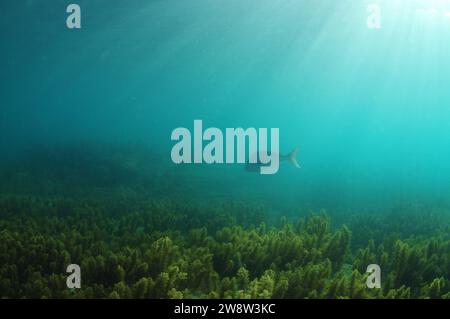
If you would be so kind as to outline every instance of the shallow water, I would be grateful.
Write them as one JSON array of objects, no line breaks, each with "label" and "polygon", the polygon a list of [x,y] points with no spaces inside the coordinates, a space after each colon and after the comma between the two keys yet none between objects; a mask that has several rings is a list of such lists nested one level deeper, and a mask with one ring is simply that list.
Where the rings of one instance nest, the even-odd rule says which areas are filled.
[{"label": "shallow water", "polygon": [[[417,210],[426,217],[431,209],[447,215],[450,195],[450,92],[448,88],[450,77],[450,44],[445,40],[450,28],[450,1],[378,1],[382,12],[382,29],[367,28],[367,5],[373,1],[242,0],[144,1],[125,5],[120,1],[77,1],[82,10],[82,29],[71,30],[66,27],[66,4],[63,0],[44,3],[30,1],[3,1],[0,5],[0,147],[2,154],[0,192],[2,196],[20,195],[113,202],[169,199],[200,203],[237,202],[264,206],[267,213],[276,220],[280,216],[298,217],[323,208],[340,222],[354,215],[386,215],[400,207],[405,212]],[[286,154],[297,147],[301,169],[283,161],[277,174],[269,176],[246,172],[243,164],[174,164],[169,156],[174,143],[169,137],[176,127],[192,128],[195,119],[203,120],[204,127],[231,128],[280,128],[280,153]]]}]

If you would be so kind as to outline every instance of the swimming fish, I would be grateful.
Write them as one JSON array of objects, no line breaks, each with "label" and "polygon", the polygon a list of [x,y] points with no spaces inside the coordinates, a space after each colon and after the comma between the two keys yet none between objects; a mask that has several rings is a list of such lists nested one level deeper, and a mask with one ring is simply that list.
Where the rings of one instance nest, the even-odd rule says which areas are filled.
[{"label": "swimming fish", "polygon": [[[286,155],[281,155],[280,153],[279,158],[280,162],[283,161],[287,161],[289,162],[297,168],[302,168],[297,160],[298,149],[295,149]],[[248,172],[260,172],[261,167],[267,166],[268,164],[263,163],[258,159],[259,160],[255,163],[246,162],[245,170]]]}]

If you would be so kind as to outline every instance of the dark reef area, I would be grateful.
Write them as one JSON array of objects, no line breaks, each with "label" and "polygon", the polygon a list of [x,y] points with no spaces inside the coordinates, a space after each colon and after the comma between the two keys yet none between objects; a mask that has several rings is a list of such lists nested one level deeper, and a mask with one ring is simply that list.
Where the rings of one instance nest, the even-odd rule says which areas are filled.
[{"label": "dark reef area", "polygon": [[[354,213],[344,216],[335,216],[323,210],[297,215],[273,217],[263,203],[250,200],[188,200],[179,196],[167,196],[171,179],[178,178],[170,175],[172,171],[152,170],[152,179],[142,172],[141,165],[151,170],[149,157],[139,161],[133,153],[103,157],[82,155],[84,151],[30,156],[28,160],[35,165],[17,162],[6,167],[1,174],[0,191],[0,297],[5,298],[450,298],[450,213],[444,209],[405,204],[375,215]],[[82,289],[66,288],[66,266],[72,263],[79,264],[82,270]],[[375,263],[382,268],[382,289],[367,289],[365,282],[367,277],[366,266]]]}]

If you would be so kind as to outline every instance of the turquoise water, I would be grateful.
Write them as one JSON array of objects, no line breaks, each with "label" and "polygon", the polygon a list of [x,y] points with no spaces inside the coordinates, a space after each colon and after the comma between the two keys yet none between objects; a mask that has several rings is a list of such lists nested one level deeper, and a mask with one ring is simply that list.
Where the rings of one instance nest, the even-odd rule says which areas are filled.
[{"label": "turquoise water", "polygon": [[[54,149],[53,154],[60,154],[59,150],[77,145],[88,145],[96,150],[105,147],[143,147],[153,156],[136,159],[122,154],[122,162],[137,161],[136,166],[157,185],[166,185],[158,194],[169,196],[176,193],[205,200],[216,198],[254,200],[266,203],[275,211],[327,208],[332,211],[367,210],[390,207],[400,202],[416,202],[447,206],[450,176],[450,92],[448,88],[450,77],[450,44],[447,40],[450,30],[449,1],[378,1],[382,15],[382,29],[369,29],[366,24],[368,1],[281,1],[204,0],[182,1],[135,1],[130,4],[119,1],[77,1],[82,11],[82,29],[70,30],[66,28],[66,1],[31,1],[3,1],[0,5],[0,67],[0,144],[4,159],[15,162],[31,149]],[[280,128],[280,146],[282,154],[299,147],[300,170],[284,162],[278,174],[270,177],[247,173],[241,165],[173,165],[170,156],[172,130],[178,127],[192,128],[194,119],[202,119],[205,127]],[[77,165],[78,158],[69,156],[66,161]],[[3,193],[14,192],[5,185]]]}]

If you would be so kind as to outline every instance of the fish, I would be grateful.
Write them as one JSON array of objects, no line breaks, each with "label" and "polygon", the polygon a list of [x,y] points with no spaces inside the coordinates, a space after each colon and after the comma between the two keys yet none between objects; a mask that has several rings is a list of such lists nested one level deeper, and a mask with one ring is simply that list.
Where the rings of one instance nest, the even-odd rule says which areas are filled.
[{"label": "fish", "polygon": [[[289,154],[285,155],[280,154],[279,157],[280,162],[282,161],[286,161],[290,163],[295,167],[297,168],[301,168],[301,167],[297,159],[298,149],[293,149]],[[259,155],[256,163],[252,163],[248,161],[246,162],[245,166],[245,170],[248,172],[260,172],[261,167],[267,166],[269,164],[265,163],[262,163],[259,158],[261,157]]]}]

